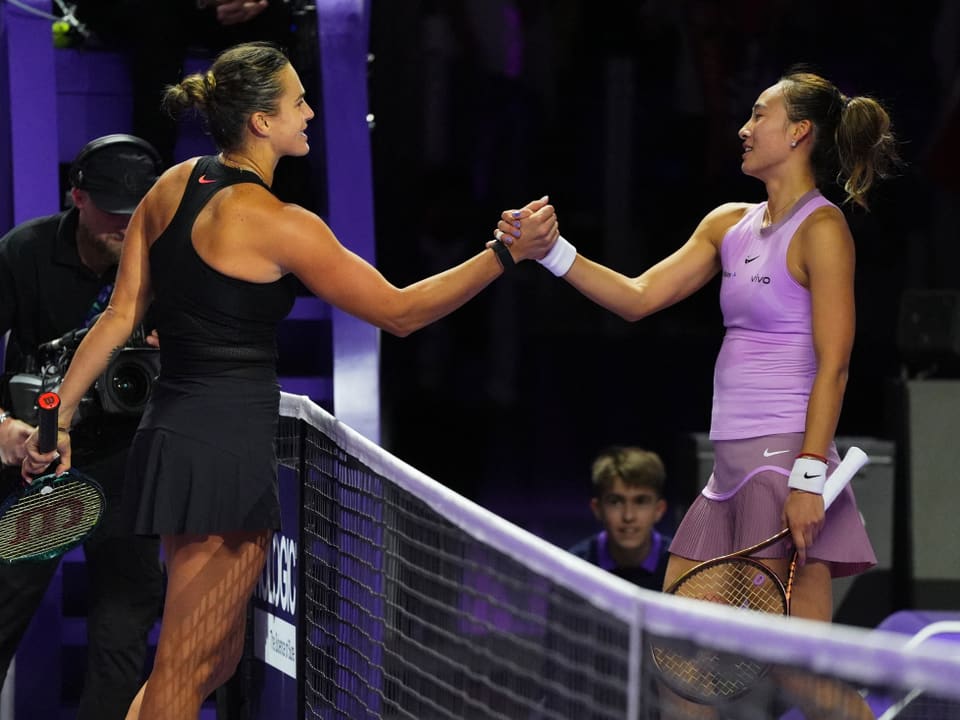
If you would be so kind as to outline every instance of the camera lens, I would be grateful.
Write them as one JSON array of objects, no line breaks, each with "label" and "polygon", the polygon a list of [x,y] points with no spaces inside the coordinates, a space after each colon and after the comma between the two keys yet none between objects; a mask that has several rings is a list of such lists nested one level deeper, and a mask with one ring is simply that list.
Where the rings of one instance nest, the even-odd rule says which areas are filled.
[{"label": "camera lens", "polygon": [[114,396],[120,405],[130,409],[141,408],[147,401],[151,385],[151,380],[144,367],[138,364],[128,364],[117,367],[111,381],[111,387]]},{"label": "camera lens", "polygon": [[143,412],[152,390],[153,383],[159,372],[159,352],[154,349],[132,349],[128,348],[120,351],[111,361],[97,385],[97,391],[103,411],[109,414],[114,413],[129,415],[137,415]]}]

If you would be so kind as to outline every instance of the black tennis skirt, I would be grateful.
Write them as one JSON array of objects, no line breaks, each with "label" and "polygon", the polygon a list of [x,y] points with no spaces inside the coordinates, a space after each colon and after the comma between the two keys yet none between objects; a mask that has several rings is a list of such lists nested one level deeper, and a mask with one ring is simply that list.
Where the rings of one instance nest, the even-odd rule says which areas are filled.
[{"label": "black tennis skirt", "polygon": [[158,380],[131,447],[123,493],[124,516],[130,519],[132,533],[148,535],[189,534],[220,534],[235,531],[279,530],[280,522],[275,438],[278,424],[279,390],[274,373],[264,373],[258,376],[230,375],[162,377]]}]

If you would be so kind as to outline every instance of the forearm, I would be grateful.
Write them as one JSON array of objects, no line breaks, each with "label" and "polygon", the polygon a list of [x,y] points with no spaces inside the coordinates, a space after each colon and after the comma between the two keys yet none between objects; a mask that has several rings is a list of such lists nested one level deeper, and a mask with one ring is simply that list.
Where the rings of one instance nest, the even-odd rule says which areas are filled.
[{"label": "forearm", "polygon": [[390,308],[388,315],[376,323],[395,335],[405,336],[449,314],[469,301],[505,271],[492,250],[486,249],[459,265],[400,289],[398,302]]},{"label": "forearm", "polygon": [[825,456],[834,439],[841,411],[847,380],[847,368],[838,368],[834,370],[820,370],[816,375],[808,403],[805,425],[804,439],[801,452],[805,452]]},{"label": "forearm", "polygon": [[639,278],[631,278],[578,254],[569,271],[562,278],[592,301],[628,321],[636,321],[649,314],[653,311],[645,306],[645,296],[646,284]]},{"label": "forearm", "polygon": [[628,321],[636,321],[683,300],[705,285],[719,270],[719,258],[716,246],[711,238],[713,233],[708,229],[695,234],[683,246],[636,277],[630,277],[577,254],[569,270],[562,276],[576,289],[594,302]]}]

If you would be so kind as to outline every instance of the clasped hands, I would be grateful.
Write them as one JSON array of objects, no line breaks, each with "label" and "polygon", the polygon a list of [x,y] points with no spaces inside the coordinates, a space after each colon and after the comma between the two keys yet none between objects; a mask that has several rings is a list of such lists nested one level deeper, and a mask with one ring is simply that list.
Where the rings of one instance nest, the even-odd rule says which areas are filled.
[{"label": "clasped hands", "polygon": [[531,202],[521,208],[504,211],[494,233],[494,238],[485,245],[489,247],[498,240],[506,245],[515,261],[530,259],[540,260],[547,254],[559,236],[559,228],[558,219],[554,207],[548,203],[548,196]]}]

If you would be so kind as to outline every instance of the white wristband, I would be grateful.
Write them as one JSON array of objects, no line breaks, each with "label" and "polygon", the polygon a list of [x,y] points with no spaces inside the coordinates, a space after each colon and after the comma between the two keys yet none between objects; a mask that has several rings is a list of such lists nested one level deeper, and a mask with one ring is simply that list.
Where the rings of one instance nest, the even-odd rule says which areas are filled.
[{"label": "white wristband", "polygon": [[822,495],[826,478],[827,464],[815,458],[803,456],[796,458],[788,482],[789,488]]},{"label": "white wristband", "polygon": [[563,237],[559,236],[555,243],[545,257],[537,261],[556,276],[561,277],[567,273],[575,260],[577,253],[576,248]]}]

